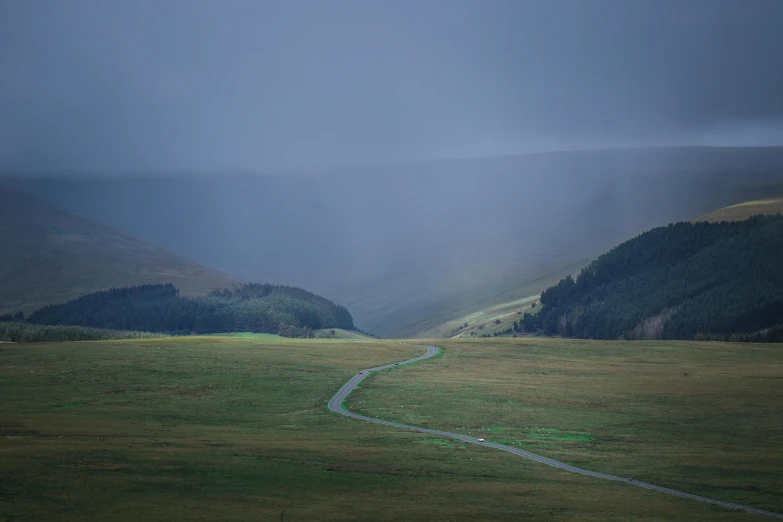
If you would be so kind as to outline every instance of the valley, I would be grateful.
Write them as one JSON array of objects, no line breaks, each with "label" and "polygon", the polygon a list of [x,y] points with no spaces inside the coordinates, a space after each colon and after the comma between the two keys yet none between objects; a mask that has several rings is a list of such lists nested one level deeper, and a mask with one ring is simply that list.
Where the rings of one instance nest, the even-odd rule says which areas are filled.
[{"label": "valley", "polygon": [[418,337],[441,331],[439,325],[500,303],[537,295],[553,283],[554,274],[576,273],[590,261],[616,245],[654,227],[692,219],[728,205],[783,194],[783,147],[673,147],[562,152],[455,160],[419,161],[317,172],[299,172],[289,175],[216,173],[189,175],[93,176],[0,177],[0,186],[26,191],[65,210],[98,220],[201,264],[221,270],[239,280],[300,286],[349,308],[359,329],[384,337]]},{"label": "valley", "polygon": [[[705,215],[704,219],[649,231],[605,253],[565,232],[558,250],[510,263],[478,256],[451,271],[427,275],[429,268],[374,282],[358,276],[355,282],[374,304],[378,317],[412,340],[376,339],[354,327],[348,309],[297,287],[240,283],[234,279],[190,278],[187,298],[170,283],[104,290],[43,308],[15,322],[0,323],[2,341],[0,376],[4,469],[0,476],[0,516],[7,518],[104,520],[245,519],[424,520],[437,519],[514,520],[522,516],[551,520],[754,520],[783,513],[779,472],[783,447],[779,426],[780,343],[588,340],[541,336],[546,331],[523,331],[523,319],[533,313],[534,323],[565,302],[552,298],[593,279],[608,282],[648,270],[646,263],[692,264],[691,258],[708,260],[715,277],[735,256],[746,261],[734,278],[769,272],[764,292],[755,294],[774,310],[779,216],[750,216],[778,212],[777,199],[737,204]],[[121,263],[128,257],[155,252],[145,259],[153,267],[163,258],[200,266],[114,229],[21,195],[36,218],[5,229],[6,238],[27,247],[5,255],[33,278],[47,269],[28,262],[40,253],[89,257],[101,267],[101,281],[147,281]],[[340,408],[327,402],[351,377],[362,382],[342,401],[343,413],[392,423],[373,424],[335,414]],[[58,234],[82,231],[83,240],[53,251],[51,235],[33,234],[49,226]],[[421,355],[423,343],[438,347],[436,357],[411,364],[395,364]],[[721,243],[749,245],[715,258]],[[62,285],[80,276],[53,271]],[[434,431],[426,433],[397,429],[396,423]],[[224,285],[224,289],[197,290],[206,281]],[[44,293],[54,304],[69,293]],[[126,327],[165,333],[106,330]],[[711,499],[724,506],[697,501],[687,495]],[[81,253],[81,244],[105,246]],[[82,262],[70,265],[79,274],[88,265]]]},{"label": "valley", "polygon": [[334,521],[729,522],[783,519],[783,68],[783,0],[480,0],[380,1],[0,0],[0,522]]}]

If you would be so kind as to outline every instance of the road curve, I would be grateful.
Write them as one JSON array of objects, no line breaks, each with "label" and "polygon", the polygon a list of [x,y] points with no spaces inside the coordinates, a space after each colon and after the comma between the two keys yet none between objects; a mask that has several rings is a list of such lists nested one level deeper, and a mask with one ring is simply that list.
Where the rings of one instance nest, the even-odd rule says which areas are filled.
[{"label": "road curve", "polygon": [[466,442],[507,452],[534,461],[567,471],[602,479],[625,483],[647,489],[675,496],[712,504],[731,509],[783,519],[783,514],[763,510],[700,496],[631,479],[583,469],[520,449],[505,445],[488,442],[482,442],[477,438],[455,433],[418,427],[365,416],[354,413],[344,408],[342,403],[349,394],[355,389],[357,385],[374,372],[427,359],[435,356],[438,352],[437,347],[425,345],[411,345],[427,349],[426,354],[415,358],[395,363],[362,370],[343,386],[328,403],[329,410],[342,415],[360,420],[382,425],[456,439]]}]

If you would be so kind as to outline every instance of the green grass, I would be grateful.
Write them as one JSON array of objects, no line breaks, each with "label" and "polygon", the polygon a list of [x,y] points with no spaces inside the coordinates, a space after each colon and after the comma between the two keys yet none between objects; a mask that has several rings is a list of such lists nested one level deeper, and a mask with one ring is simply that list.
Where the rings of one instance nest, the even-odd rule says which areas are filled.
[{"label": "green grass", "polygon": [[540,428],[536,427],[528,428],[509,428],[501,426],[494,426],[487,428],[489,440],[498,441],[495,437],[501,435],[505,437],[512,436],[514,439],[503,438],[506,441],[510,440],[523,441],[528,438],[532,441],[544,440],[553,441],[572,441],[591,442],[596,440],[585,432],[563,431],[552,428]]},{"label": "green grass", "polygon": [[323,339],[344,339],[367,340],[373,339],[372,338],[357,331],[347,330],[336,328],[334,329],[321,329],[313,331],[315,338]]},{"label": "green grass", "polygon": [[282,339],[282,337],[276,334],[264,333],[240,332],[233,332],[231,333],[207,334],[203,336],[206,337],[234,338],[247,339],[254,339],[258,340],[263,339]]},{"label": "green grass", "polygon": [[686,342],[634,343],[541,339],[443,340],[444,354],[438,364],[419,366],[369,380],[348,400],[348,406],[366,415],[412,424],[484,437],[488,440],[513,445],[585,468],[638,479],[710,497],[783,512],[783,413],[780,409],[783,347],[779,345],[752,345]]},{"label": "green grass", "polygon": [[[2,345],[0,358],[0,520],[517,520],[521,519],[600,520],[758,520],[751,516],[564,472],[476,446],[353,420],[328,412],[325,402],[359,369],[420,355],[423,350],[396,342],[374,342],[227,337],[178,337],[161,339],[49,344]],[[466,345],[444,344],[443,357],[372,376],[348,401],[356,409],[383,409],[384,416],[402,418],[410,408],[416,422],[449,425],[448,416],[461,417],[459,425],[475,432],[484,424],[493,437],[538,444],[508,413],[500,415],[493,394],[520,393],[507,399],[529,403],[531,390],[523,392],[513,384],[528,378],[517,375],[499,391],[484,387],[505,377],[510,367],[497,343],[483,342]],[[545,443],[566,444],[558,438],[584,433],[597,438],[608,437],[593,426],[569,427],[567,408],[552,401],[552,416],[546,419]],[[416,382],[428,376],[448,375],[473,356],[471,380]],[[592,361],[574,343],[564,372]],[[477,400],[465,412],[452,410],[458,396]],[[764,452],[770,441],[754,441],[755,452]],[[642,441],[630,461],[644,456]],[[483,402],[486,412],[472,408]],[[730,405],[732,387],[725,392]]]}]

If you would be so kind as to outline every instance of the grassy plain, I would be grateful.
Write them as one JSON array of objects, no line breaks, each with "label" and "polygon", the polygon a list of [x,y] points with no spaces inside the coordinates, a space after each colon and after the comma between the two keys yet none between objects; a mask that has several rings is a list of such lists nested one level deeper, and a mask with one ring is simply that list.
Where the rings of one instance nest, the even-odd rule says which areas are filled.
[{"label": "grassy plain", "polygon": [[336,328],[334,329],[320,329],[313,332],[315,338],[322,339],[351,339],[358,340],[356,339],[370,340],[373,338],[360,332],[352,330],[347,330]]},{"label": "grassy plain", "polygon": [[783,513],[783,346],[692,342],[607,342],[528,338],[442,341],[443,357],[434,365],[424,364],[375,377],[354,394],[347,405],[365,414],[391,420],[485,437],[489,441],[510,444],[585,468],[625,476],[706,496]]},{"label": "grassy plain", "polygon": [[[759,520],[755,517],[630,487],[566,473],[491,450],[339,417],[325,409],[328,398],[359,369],[420,354],[421,349],[394,342],[338,340],[294,340],[257,337],[193,337],[115,341],[2,345],[0,353],[0,520],[517,520],[521,519],[604,520]],[[587,466],[632,469],[641,478],[655,477],[658,470],[650,451],[667,463],[665,451],[683,451],[688,460],[699,454],[700,448],[642,435],[656,428],[656,410],[636,412],[661,369],[647,365],[644,349],[623,355],[624,347],[585,350],[581,344],[539,346],[539,355],[525,354],[526,345],[486,340],[446,343],[443,357],[373,377],[349,400],[353,406],[411,422],[479,431],[482,426],[496,439],[527,439],[528,415],[540,415],[533,426],[559,430],[579,445],[583,436],[604,440],[597,447],[551,442],[551,431],[541,435],[541,450]],[[761,491],[730,490],[726,496],[773,508],[779,505],[779,479],[764,472],[779,464],[779,433],[767,428],[779,420],[779,410],[762,419],[771,398],[760,391],[776,385],[771,346],[749,350],[748,387],[740,396],[759,402],[752,414],[759,417],[753,452],[724,440],[748,469],[701,469],[696,479],[711,491],[715,480],[757,486]],[[596,429],[608,414],[586,401],[581,388],[605,386],[610,394],[616,368],[604,373],[594,371],[606,356],[645,376],[630,398],[609,395],[603,400],[622,412],[626,425],[614,434]],[[692,368],[691,375],[714,393],[712,375],[721,371],[740,379],[747,366],[726,367],[743,359],[733,350],[718,351],[705,370]],[[712,446],[721,427],[702,411],[699,446]],[[744,405],[731,378],[719,406],[723,411]],[[613,451],[598,451],[616,440],[632,451],[603,462],[595,455],[610,457]],[[562,376],[582,376],[570,385]],[[694,365],[704,361],[683,356]]]}]

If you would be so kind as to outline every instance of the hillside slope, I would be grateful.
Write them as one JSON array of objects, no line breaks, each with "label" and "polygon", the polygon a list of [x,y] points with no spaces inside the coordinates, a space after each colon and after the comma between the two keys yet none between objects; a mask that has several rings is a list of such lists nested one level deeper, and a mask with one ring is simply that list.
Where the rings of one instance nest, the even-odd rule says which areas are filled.
[{"label": "hillside slope", "polygon": [[133,236],[88,218],[76,215],[45,203],[31,195],[8,189],[0,188],[0,308],[0,315],[18,311],[30,312],[47,304],[64,302],[88,293],[115,287],[171,282],[185,295],[204,295],[215,289],[230,288],[239,281],[161,248],[141,241]]},{"label": "hillside slope", "polygon": [[159,332],[171,334],[201,334],[235,332],[269,333],[289,337],[311,337],[313,330],[332,328],[354,330],[353,319],[346,309],[322,297],[298,288],[268,284],[246,284],[234,289],[212,292],[207,296],[183,297],[171,283],[161,285],[145,285],[92,293],[62,304],[44,306],[29,316],[27,323],[47,325],[66,325],[123,330]]},{"label": "hillside slope", "polygon": [[708,222],[735,221],[743,220],[755,215],[760,215],[783,214],[783,196],[776,198],[769,198],[744,202],[720,209],[698,218],[693,222],[699,222],[703,221]]},{"label": "hillside slope", "polygon": [[482,277],[473,287],[453,293],[426,305],[407,308],[390,315],[389,320],[410,325],[400,329],[398,333],[402,337],[437,338],[461,337],[494,331],[498,326],[497,320],[504,324],[519,318],[518,313],[527,311],[532,303],[538,300],[541,292],[569,274],[575,275],[591,260],[584,259],[561,268],[555,259],[552,267],[538,267],[532,270],[514,273],[510,271],[506,276]]},{"label": "hillside slope", "polygon": [[[198,175],[156,173],[107,179],[99,176],[5,179],[0,182],[24,188],[66,209],[99,219],[154,243],[247,280],[266,281],[306,288],[349,307],[359,328],[386,337],[417,336],[483,308],[537,294],[545,288],[534,282],[595,257],[617,244],[654,227],[691,219],[720,207],[783,193],[783,148],[735,148],[684,147],[676,148],[581,151],[486,158],[414,162],[316,173],[252,174],[205,173]],[[508,289],[520,289],[504,297]]]},{"label": "hillside slope", "polygon": [[[532,310],[529,304],[539,298],[540,293],[569,274],[575,278],[581,269],[588,264],[589,258],[578,262],[573,265],[519,285],[506,287],[504,292],[497,293],[451,311],[464,313],[464,315],[451,314],[451,318],[440,323],[443,313],[428,316],[420,322],[412,325],[418,335],[425,337],[462,337],[466,336],[499,333],[503,332],[519,319],[518,315]],[[692,223],[705,222],[739,221],[757,215],[783,214],[783,198],[764,198],[740,203],[716,210],[693,220]],[[473,290],[477,295],[489,293],[487,288]],[[421,331],[422,325],[429,326]]]},{"label": "hillside slope", "polygon": [[531,320],[527,320],[545,333],[584,338],[612,339],[617,338],[675,339],[743,337],[783,324],[783,215],[753,217],[743,221],[712,223],[680,223],[654,229],[616,247],[587,266],[575,280],[569,276],[541,294],[541,302],[545,307]]}]

